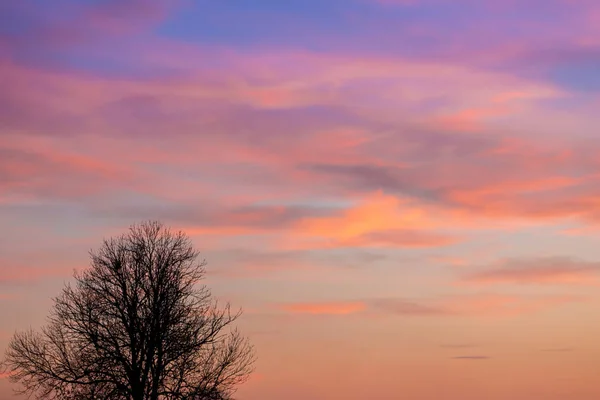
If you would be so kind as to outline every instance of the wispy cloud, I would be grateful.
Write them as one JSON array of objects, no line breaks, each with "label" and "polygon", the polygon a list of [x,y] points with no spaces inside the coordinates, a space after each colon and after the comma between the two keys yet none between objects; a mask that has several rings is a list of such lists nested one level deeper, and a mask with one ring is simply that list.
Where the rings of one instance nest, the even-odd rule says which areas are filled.
[{"label": "wispy cloud", "polygon": [[371,309],[376,312],[377,311],[392,315],[409,316],[442,316],[447,315],[451,312],[443,306],[434,302],[433,304],[427,302],[390,298],[385,299],[375,299],[370,301]]},{"label": "wispy cloud", "polygon": [[398,299],[388,299],[375,302],[375,307],[392,314],[407,315],[421,315],[454,316],[507,317],[538,312],[547,309],[570,303],[583,301],[584,298],[576,296],[556,296],[552,295],[542,296],[515,296],[492,294],[479,294],[475,295],[463,295],[447,296],[414,303]]},{"label": "wispy cloud", "polygon": [[[44,279],[51,278],[56,278],[69,276],[77,268],[71,268],[55,263],[49,263],[44,266],[40,265],[33,266],[27,265],[14,265],[5,260],[0,260],[0,287],[7,287],[11,288],[38,282]],[[0,294],[0,300],[5,299],[10,299],[15,295],[11,294]]]},{"label": "wispy cloud", "polygon": [[498,264],[464,275],[463,282],[483,285],[502,284],[552,284],[565,285],[572,284],[595,285],[600,284],[600,263],[594,262],[589,262],[567,257],[549,257],[536,259],[511,259],[503,261]]},{"label": "wispy cloud", "polygon": [[477,347],[479,346],[472,344],[445,344],[440,346],[441,348],[450,349],[460,349]]},{"label": "wispy cloud", "polygon": [[365,304],[361,302],[327,302],[325,303],[303,303],[285,304],[280,307],[285,311],[300,314],[325,315],[342,315],[353,314],[362,311],[366,308]]},{"label": "wispy cloud", "polygon": [[513,296],[489,294],[485,295],[465,295],[449,296],[427,299],[381,298],[356,301],[332,302],[291,303],[281,305],[280,309],[292,313],[345,315],[354,314],[362,314],[366,316],[378,316],[431,317],[508,317],[534,313],[566,304],[584,301],[585,297],[575,296]]},{"label": "wispy cloud", "polygon": [[559,347],[555,348],[551,348],[543,349],[540,351],[544,352],[559,353],[569,352],[573,352],[575,349],[571,347]]},{"label": "wispy cloud", "polygon": [[488,360],[492,358],[489,356],[474,356],[466,355],[464,356],[458,356],[452,357],[452,359],[459,360]]}]

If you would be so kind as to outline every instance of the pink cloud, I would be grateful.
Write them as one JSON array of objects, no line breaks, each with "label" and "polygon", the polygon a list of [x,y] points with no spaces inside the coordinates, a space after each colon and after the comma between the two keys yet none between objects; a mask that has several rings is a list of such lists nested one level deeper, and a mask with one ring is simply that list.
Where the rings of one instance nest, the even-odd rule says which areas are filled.
[{"label": "pink cloud", "polygon": [[592,285],[600,285],[600,263],[587,262],[565,257],[556,257],[525,260],[516,259],[504,261],[495,266],[465,275],[463,282],[480,285],[509,284],[567,285],[571,284]]},{"label": "pink cloud", "polygon": [[3,142],[0,138],[0,152],[3,160],[0,164],[0,187],[5,196],[19,196],[43,198],[75,198],[81,196],[91,196],[115,187],[122,187],[132,182],[135,174],[129,167],[113,163],[107,160],[90,157],[73,152],[65,151],[53,143],[42,141],[23,140],[18,142]]},{"label": "pink cloud", "polygon": [[[539,101],[563,95],[551,85],[523,80],[509,75],[465,68],[450,62],[445,64],[401,59],[286,52],[242,55],[230,52],[221,71],[207,71],[193,62],[205,49],[186,54],[195,72],[175,79],[112,79],[28,69],[5,62],[2,67],[10,82],[1,101],[14,108],[7,113],[8,129],[0,143],[20,143],[18,156],[1,164],[6,192],[3,202],[18,200],[17,193],[42,199],[129,193],[179,205],[201,197],[208,203],[236,200],[230,209],[269,200],[283,204],[264,211],[255,210],[233,216],[220,211],[221,228],[190,224],[186,227],[198,232],[234,235],[263,231],[259,222],[280,219],[279,228],[294,229],[282,242],[324,246],[436,247],[458,243],[456,235],[443,230],[452,225],[462,230],[494,228],[485,218],[514,224],[543,222],[576,217],[587,223],[597,219],[594,200],[598,196],[595,145],[572,139],[566,143],[529,134],[519,138],[499,131],[487,111],[523,115],[545,121]],[[300,198],[308,202],[318,200],[365,202],[336,215],[289,217],[287,203]],[[454,115],[467,116],[461,121],[477,129],[476,133],[456,132],[457,127],[442,119]],[[365,108],[365,94],[372,79],[387,83],[367,101],[379,106]],[[440,91],[448,94],[438,106],[424,106],[415,111],[414,104],[436,104]],[[379,191],[387,200],[368,199]],[[592,123],[586,114],[581,120]]]},{"label": "pink cloud", "polygon": [[471,316],[516,316],[524,314],[530,314],[567,304],[580,302],[586,299],[580,296],[563,295],[525,296],[499,295],[465,295],[446,298],[445,305],[447,311],[452,314]]},{"label": "pink cloud", "polygon": [[369,317],[378,317],[394,315],[398,316],[417,317],[509,317],[527,314],[532,314],[567,304],[580,302],[586,300],[586,297],[565,295],[545,295],[541,296],[527,295],[472,294],[468,295],[442,296],[435,298],[417,300],[394,298],[384,298],[359,301],[329,302],[291,303],[280,305],[279,308],[285,312],[292,313],[319,315],[338,315],[359,314]]},{"label": "pink cloud", "polygon": [[[46,278],[66,277],[70,276],[75,268],[69,268],[69,266],[52,264],[48,264],[44,266],[18,265],[11,264],[9,261],[4,260],[0,260],[0,285],[6,285],[11,287],[16,285],[27,284],[34,282],[37,282]],[[12,294],[0,295],[0,300],[4,298],[8,299],[12,298]]]}]

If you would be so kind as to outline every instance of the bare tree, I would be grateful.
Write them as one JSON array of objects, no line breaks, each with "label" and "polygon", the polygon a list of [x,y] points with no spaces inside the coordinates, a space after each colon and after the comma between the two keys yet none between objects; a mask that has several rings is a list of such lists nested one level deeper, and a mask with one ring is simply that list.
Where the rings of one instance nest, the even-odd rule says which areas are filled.
[{"label": "bare tree", "polygon": [[45,399],[169,400],[173,399],[206,400],[230,400],[237,385],[247,379],[252,370],[254,359],[253,347],[231,325],[242,313],[232,313],[229,304],[221,307],[206,287],[198,284],[205,274],[204,262],[197,262],[198,252],[194,250],[188,237],[180,232],[174,233],[157,222],[146,222],[131,227],[128,233],[104,241],[99,250],[91,253],[91,268],[75,275],[75,285],[67,285],[56,299],[47,324],[40,332],[28,331],[14,334],[6,352],[5,365],[12,381],[21,384],[20,393]]}]

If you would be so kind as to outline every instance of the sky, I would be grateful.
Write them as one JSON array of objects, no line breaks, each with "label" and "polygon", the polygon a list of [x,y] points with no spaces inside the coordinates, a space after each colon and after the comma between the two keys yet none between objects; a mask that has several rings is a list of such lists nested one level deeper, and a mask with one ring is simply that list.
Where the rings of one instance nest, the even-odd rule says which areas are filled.
[{"label": "sky", "polygon": [[[41,327],[55,297],[73,272],[88,267],[88,251],[137,222],[153,219],[187,233],[208,263],[206,281],[217,297],[245,310],[238,324],[257,349],[256,373],[237,391],[238,400],[397,400],[567,400],[600,399],[600,112],[600,3],[595,0],[229,0],[19,0],[0,3],[0,352],[15,330]],[[14,399],[6,376],[0,377],[0,399]]]}]

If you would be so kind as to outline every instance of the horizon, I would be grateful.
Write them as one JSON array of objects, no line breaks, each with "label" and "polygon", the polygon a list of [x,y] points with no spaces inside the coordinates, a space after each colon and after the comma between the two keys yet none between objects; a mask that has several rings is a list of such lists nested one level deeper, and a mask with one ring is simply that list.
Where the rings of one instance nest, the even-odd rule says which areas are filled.
[{"label": "horizon", "polygon": [[[188,234],[207,263],[206,283],[217,297],[245,310],[238,326],[257,348],[256,372],[237,392],[238,400],[360,400],[368,398],[422,400],[596,400],[600,398],[600,212],[600,2],[560,0],[497,1],[487,0],[308,0],[233,2],[178,0],[25,0],[0,3],[0,222],[0,348],[3,353],[13,331],[42,326],[52,301],[74,272],[90,265],[88,251],[137,222],[152,219]],[[0,375],[0,399],[17,399],[6,377]]]}]

